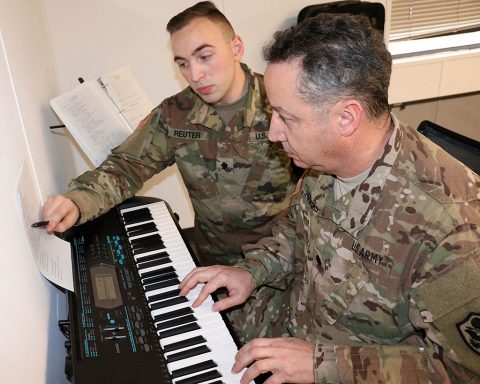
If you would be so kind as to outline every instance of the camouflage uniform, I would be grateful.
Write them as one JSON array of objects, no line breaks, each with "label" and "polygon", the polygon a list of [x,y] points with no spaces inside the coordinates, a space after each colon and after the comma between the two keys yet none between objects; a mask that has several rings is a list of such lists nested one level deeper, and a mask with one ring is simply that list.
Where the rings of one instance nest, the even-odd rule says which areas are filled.
[{"label": "camouflage uniform", "polygon": [[267,138],[271,109],[266,97],[262,76],[254,73],[242,64],[249,82],[246,105],[235,113],[228,125],[224,124],[211,105],[207,104],[189,87],[164,101],[144,120],[130,137],[123,143],[95,170],[87,172],[71,182],[66,196],[77,204],[81,212],[81,223],[98,216],[137,192],[146,180],[170,165],[176,163],[188,190],[195,214],[195,243],[201,264],[234,264],[241,256],[241,246],[246,243],[253,243],[264,236],[271,235],[272,220],[278,214],[286,210],[289,204],[288,193],[293,181],[289,159],[278,144],[271,144]]},{"label": "camouflage uniform", "polygon": [[[376,161],[367,179],[350,193],[334,202],[332,176],[311,171],[307,172],[291,203],[290,218],[275,224],[274,237],[246,247],[246,258],[237,265],[253,274],[257,286],[265,284],[282,289],[289,295],[289,313],[284,316],[284,334],[316,343],[315,366],[315,383],[480,383],[480,178],[411,128],[399,123],[394,117],[395,129],[381,158]],[[265,314],[261,307],[257,312],[249,314],[248,320],[266,334]]]}]

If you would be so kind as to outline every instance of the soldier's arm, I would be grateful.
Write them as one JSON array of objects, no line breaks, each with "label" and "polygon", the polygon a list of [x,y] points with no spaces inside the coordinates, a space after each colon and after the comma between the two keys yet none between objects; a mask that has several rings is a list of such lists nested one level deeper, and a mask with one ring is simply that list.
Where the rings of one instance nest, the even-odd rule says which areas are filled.
[{"label": "soldier's arm", "polygon": [[331,373],[331,363],[335,361],[338,378],[346,382],[368,383],[375,382],[385,382],[387,377],[393,382],[413,382],[417,383],[438,382],[477,382],[480,378],[480,247],[480,238],[475,225],[466,224],[457,228],[441,242],[428,257],[423,266],[418,268],[410,293],[411,303],[408,316],[412,326],[417,330],[417,335],[399,345],[361,345],[357,347],[336,345],[328,346],[317,346],[316,363],[316,378],[320,379]]},{"label": "soldier's arm", "polygon": [[439,360],[456,378],[458,382],[469,382],[473,376],[480,381],[480,234],[478,230],[478,225],[464,224],[456,228],[440,243],[429,257],[423,269],[419,271],[418,277],[414,283],[411,293],[412,310],[410,312],[410,320],[417,329],[424,329],[427,348],[431,361]]},{"label": "soldier's arm", "polygon": [[70,182],[68,192],[64,195],[77,205],[81,213],[80,224],[100,215],[133,195],[140,190],[144,182],[174,162],[173,153],[168,144],[165,127],[162,122],[162,105],[153,111],[121,145],[114,149],[104,162],[96,169],[85,173]]},{"label": "soldier's arm", "polygon": [[290,213],[288,217],[279,218],[273,226],[272,231],[273,237],[267,237],[262,239],[255,244],[251,245],[246,245],[242,247],[246,258],[234,265],[247,271],[253,276],[255,283],[255,288],[265,285],[281,289],[285,289],[289,284],[293,275],[294,267],[294,250],[296,238],[295,233],[295,222]]},{"label": "soldier's arm", "polygon": [[459,361],[452,352],[448,353],[432,340],[419,337],[409,341],[416,345],[401,344],[397,345],[359,345],[354,347],[341,345],[316,345],[314,365],[315,382],[321,382],[325,381],[329,383],[346,382],[354,382],[360,384],[367,384],[375,382],[403,382],[423,384],[434,382],[450,382],[452,374],[457,378],[457,382],[476,382],[479,378],[478,369],[480,362],[478,357],[472,357],[473,364],[470,369],[465,367],[465,361]]}]

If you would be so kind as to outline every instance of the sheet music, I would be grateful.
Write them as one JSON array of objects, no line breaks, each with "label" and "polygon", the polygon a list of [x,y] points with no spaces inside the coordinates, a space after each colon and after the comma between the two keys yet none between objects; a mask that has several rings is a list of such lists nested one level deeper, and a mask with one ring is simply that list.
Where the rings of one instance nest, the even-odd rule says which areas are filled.
[{"label": "sheet music", "polygon": [[50,100],[50,104],[74,138],[96,167],[109,155],[111,150],[117,146],[127,138],[132,132],[132,130],[126,121],[116,109],[112,102],[103,90],[99,83],[91,81],[81,84],[72,90]]},{"label": "sheet music", "polygon": [[44,229],[32,228],[30,224],[42,220],[40,211],[43,206],[43,201],[35,186],[32,171],[28,160],[25,160],[21,168],[16,194],[17,208],[25,230],[33,257],[39,271],[50,281],[70,291],[74,291],[73,280],[70,244],[53,235],[48,234]]},{"label": "sheet music", "polygon": [[137,81],[128,67],[123,67],[112,72],[102,75],[99,79],[100,84],[104,86],[107,93],[127,121],[132,129],[136,128],[141,120],[147,116],[153,108],[153,104],[139,85]]}]

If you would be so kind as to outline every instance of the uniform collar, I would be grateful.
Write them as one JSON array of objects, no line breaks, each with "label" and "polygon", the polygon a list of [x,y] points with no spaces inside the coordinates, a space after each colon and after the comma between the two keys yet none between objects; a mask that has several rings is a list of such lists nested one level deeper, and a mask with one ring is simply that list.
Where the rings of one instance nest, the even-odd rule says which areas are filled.
[{"label": "uniform collar", "polygon": [[[236,114],[241,114],[240,119],[241,124],[238,124],[238,127],[249,127],[254,125],[256,121],[265,121],[266,118],[261,96],[262,92],[261,86],[259,80],[248,66],[242,63],[241,62],[241,67],[245,72],[248,82],[248,87],[245,107],[240,109]],[[193,107],[186,118],[193,124],[199,124],[211,129],[218,131],[222,131],[225,126],[222,120],[211,105],[206,103],[196,94],[190,89],[193,95],[195,101]]]},{"label": "uniform collar", "polygon": [[382,154],[373,165],[367,178],[358,186],[349,193],[334,201],[333,184],[334,176],[322,174],[318,179],[312,191],[312,201],[315,202],[322,198],[323,209],[318,210],[318,214],[331,218],[345,230],[355,236],[368,224],[378,201],[382,190],[386,181],[389,177],[400,150],[403,136],[403,132],[399,127],[398,119],[392,114],[392,120],[394,124],[394,130]]}]

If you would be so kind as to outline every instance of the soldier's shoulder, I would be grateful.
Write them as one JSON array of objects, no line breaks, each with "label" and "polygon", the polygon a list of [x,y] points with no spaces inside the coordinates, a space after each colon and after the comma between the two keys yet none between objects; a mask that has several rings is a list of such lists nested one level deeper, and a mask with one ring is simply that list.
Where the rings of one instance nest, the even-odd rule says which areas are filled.
[{"label": "soldier's shoulder", "polygon": [[445,205],[454,204],[470,204],[473,212],[476,204],[477,209],[475,222],[480,223],[480,215],[478,207],[480,203],[480,177],[444,150],[415,130],[407,125],[402,125],[403,135],[402,147],[397,160],[397,171],[409,181],[423,191],[432,199],[437,200],[439,204]]},{"label": "soldier's shoulder", "polygon": [[183,110],[190,110],[194,105],[196,101],[197,96],[189,86],[181,91],[163,100],[159,107],[160,107],[164,110],[178,109]]},{"label": "soldier's shoulder", "polygon": [[412,296],[421,315],[429,323],[433,323],[438,331],[444,335],[441,340],[443,348],[448,352],[451,348],[462,364],[474,372],[480,375],[480,344],[477,339],[480,332],[480,270],[479,253],[474,251],[457,258],[453,264],[445,268],[438,268],[429,272],[427,279],[416,285],[412,291]]}]

